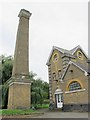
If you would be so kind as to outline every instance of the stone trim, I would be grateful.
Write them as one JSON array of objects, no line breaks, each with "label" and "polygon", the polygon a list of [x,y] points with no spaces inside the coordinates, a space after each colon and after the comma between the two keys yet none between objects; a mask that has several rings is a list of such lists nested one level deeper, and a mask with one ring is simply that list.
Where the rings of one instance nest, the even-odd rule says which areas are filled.
[{"label": "stone trim", "polygon": [[58,50],[56,46],[53,46],[48,59],[46,63],[47,67],[48,66],[50,58],[51,58],[51,56],[55,49],[59,51],[64,54],[64,52],[60,50]]},{"label": "stone trim", "polygon": [[82,92],[86,90],[87,89],[80,89],[80,90],[68,91],[64,92],[67,94],[78,92]]},{"label": "stone trim", "polygon": [[82,68],[78,65],[72,61],[69,61],[69,62],[64,70],[65,70],[62,76],[62,79],[64,79],[64,77],[70,65],[72,64],[79,68],[81,70],[86,74],[87,71]]},{"label": "stone trim", "polygon": [[72,54],[73,56],[75,52],[79,49],[83,52],[86,57],[88,58],[87,54],[85,52],[80,45],[78,46],[77,47],[73,52]]},{"label": "stone trim", "polygon": [[29,19],[29,17],[33,14],[28,11],[24,9],[21,9],[21,10],[18,16],[19,17],[21,18],[22,17]]},{"label": "stone trim", "polygon": [[49,82],[49,93],[50,101],[52,101],[52,81],[51,76],[52,78],[51,69],[51,65],[49,63],[48,70]]},{"label": "stone trim", "polygon": [[8,85],[10,86],[14,84],[27,84],[31,85],[31,83],[27,83],[21,82],[13,82]]}]

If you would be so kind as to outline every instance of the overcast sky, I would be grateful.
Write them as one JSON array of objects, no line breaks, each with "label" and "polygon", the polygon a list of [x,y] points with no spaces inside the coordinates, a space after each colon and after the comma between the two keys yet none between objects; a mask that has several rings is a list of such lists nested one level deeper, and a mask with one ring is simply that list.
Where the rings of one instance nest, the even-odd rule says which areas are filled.
[{"label": "overcast sky", "polygon": [[76,46],[79,45],[83,48],[86,53],[88,53],[88,4],[86,0],[83,0],[83,2],[79,1],[80,2],[64,2],[60,2],[56,1],[52,2],[31,2],[33,1],[29,2],[28,1],[24,2],[8,2],[4,1],[5,2],[1,3],[0,12],[1,16],[0,17],[0,55],[2,54],[9,55],[14,55],[14,51],[16,38],[16,34],[18,26],[19,20],[18,16],[20,9],[25,9],[31,12],[32,14],[29,24],[30,24],[29,39],[30,47],[29,45],[30,50],[29,48],[30,63],[29,61],[30,67],[30,71],[37,73],[38,77],[48,82],[48,70],[46,64],[48,58],[53,45],[54,46],[56,46],[67,49],[71,49]]}]

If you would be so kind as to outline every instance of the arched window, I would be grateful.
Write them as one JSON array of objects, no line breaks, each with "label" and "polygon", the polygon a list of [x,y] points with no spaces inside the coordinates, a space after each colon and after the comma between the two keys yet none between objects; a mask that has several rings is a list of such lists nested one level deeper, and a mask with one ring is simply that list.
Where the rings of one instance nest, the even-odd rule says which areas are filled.
[{"label": "arched window", "polygon": [[53,60],[56,61],[58,60],[58,54],[56,54],[53,56]]},{"label": "arched window", "polygon": [[76,90],[81,89],[81,86],[79,82],[75,81],[74,81],[70,83],[69,86],[69,91],[73,91]]},{"label": "arched window", "polygon": [[83,55],[81,51],[77,51],[77,57],[81,60],[83,60]]}]

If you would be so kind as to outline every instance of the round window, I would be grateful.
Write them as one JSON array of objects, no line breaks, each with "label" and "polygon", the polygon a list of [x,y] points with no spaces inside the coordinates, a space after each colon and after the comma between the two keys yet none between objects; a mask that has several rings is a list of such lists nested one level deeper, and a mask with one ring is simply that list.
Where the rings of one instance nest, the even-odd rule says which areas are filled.
[{"label": "round window", "polygon": [[77,53],[77,57],[82,60],[83,58],[83,56],[81,51],[78,51]]},{"label": "round window", "polygon": [[53,56],[53,60],[56,61],[58,60],[58,55],[56,54]]}]

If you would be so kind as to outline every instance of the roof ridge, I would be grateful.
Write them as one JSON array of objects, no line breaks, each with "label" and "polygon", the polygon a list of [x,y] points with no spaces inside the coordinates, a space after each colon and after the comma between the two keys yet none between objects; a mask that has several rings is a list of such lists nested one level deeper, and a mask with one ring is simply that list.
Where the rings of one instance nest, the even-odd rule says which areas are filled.
[{"label": "roof ridge", "polygon": [[58,48],[64,50],[71,52],[74,50],[78,49],[76,48],[81,48],[80,44],[79,46],[78,44],[77,46],[69,50],[69,49],[62,48],[57,46],[53,46],[54,48]]},{"label": "roof ridge", "polygon": [[70,50],[63,48],[56,46],[52,46],[57,49],[57,48],[63,50],[70,52]]},{"label": "roof ridge", "polygon": [[74,62],[70,60],[63,74],[61,79],[63,79],[63,78],[65,75],[68,69],[69,65],[73,64],[83,71],[88,73],[89,72],[88,69],[88,65],[87,68],[84,68],[84,66],[81,66],[83,65],[76,62]]},{"label": "roof ridge", "polygon": [[80,47],[82,46],[78,45],[69,51],[73,52],[72,53],[78,48],[82,48]]},{"label": "roof ridge", "polygon": [[[68,49],[66,49],[56,46],[53,47],[62,49],[66,50]],[[70,50],[68,50],[68,51],[69,51]]]}]

